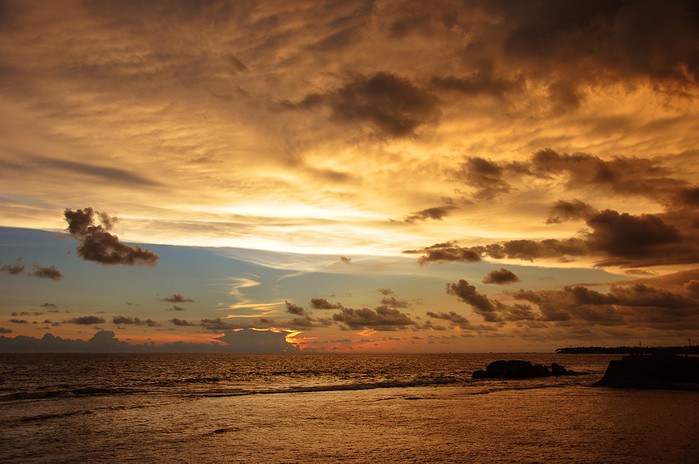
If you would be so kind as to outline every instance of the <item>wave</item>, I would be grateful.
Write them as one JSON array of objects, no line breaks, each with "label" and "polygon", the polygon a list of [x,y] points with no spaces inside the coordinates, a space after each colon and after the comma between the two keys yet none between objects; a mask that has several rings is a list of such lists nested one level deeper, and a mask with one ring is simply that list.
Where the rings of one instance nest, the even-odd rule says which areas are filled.
[{"label": "wave", "polygon": [[142,392],[145,390],[140,390],[125,388],[109,388],[87,387],[81,388],[43,391],[22,391],[0,396],[0,402],[24,400],[34,400],[73,397],[108,395],[125,394]]},{"label": "wave", "polygon": [[460,383],[464,380],[452,377],[442,377],[438,378],[413,380],[409,381],[386,381],[358,383],[302,386],[295,386],[257,390],[238,390],[234,391],[204,392],[193,393],[189,396],[212,397],[224,397],[254,395],[322,392],[366,390],[384,388],[399,388],[442,385]]},{"label": "wave", "polygon": [[454,376],[439,376],[437,377],[423,377],[407,380],[399,379],[371,381],[362,381],[357,379],[340,383],[292,385],[263,382],[245,382],[226,385],[227,379],[212,377],[193,379],[185,379],[163,382],[157,382],[130,387],[94,386],[77,387],[64,385],[54,385],[43,390],[21,391],[0,395],[0,402],[43,400],[50,400],[75,397],[88,397],[136,394],[141,393],[196,397],[228,397],[252,395],[306,393],[319,392],[346,391],[436,386],[459,384],[469,388],[471,394],[485,394],[505,390],[546,388],[581,382],[569,380],[565,382],[539,379],[521,380],[481,380],[475,381],[468,377]]}]

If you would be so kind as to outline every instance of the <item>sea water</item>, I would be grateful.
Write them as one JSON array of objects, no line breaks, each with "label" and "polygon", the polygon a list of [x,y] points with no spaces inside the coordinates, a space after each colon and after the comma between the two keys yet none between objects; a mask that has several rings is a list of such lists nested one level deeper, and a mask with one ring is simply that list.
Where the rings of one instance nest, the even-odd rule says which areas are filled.
[{"label": "sea water", "polygon": [[[480,463],[699,463],[699,392],[623,390],[590,387],[603,374],[609,360],[621,358],[617,355],[518,354],[288,354],[284,355],[178,354],[0,354],[0,462],[34,463],[109,462],[215,463],[220,462],[282,463],[464,462]],[[544,364],[556,363],[588,375],[521,380],[472,380],[471,373],[498,359],[521,359]]]}]

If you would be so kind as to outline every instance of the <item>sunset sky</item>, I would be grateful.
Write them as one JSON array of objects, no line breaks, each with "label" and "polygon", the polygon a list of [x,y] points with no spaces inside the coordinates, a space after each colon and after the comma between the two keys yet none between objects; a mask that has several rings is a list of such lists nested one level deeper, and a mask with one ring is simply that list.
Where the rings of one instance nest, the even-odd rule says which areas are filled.
[{"label": "sunset sky", "polygon": [[107,349],[256,350],[461,352],[466,351],[544,351],[570,345],[682,345],[699,339],[699,8],[692,1],[335,1],[8,1],[0,5],[0,351],[45,335],[44,349],[56,349],[70,340],[85,340],[80,349]]}]

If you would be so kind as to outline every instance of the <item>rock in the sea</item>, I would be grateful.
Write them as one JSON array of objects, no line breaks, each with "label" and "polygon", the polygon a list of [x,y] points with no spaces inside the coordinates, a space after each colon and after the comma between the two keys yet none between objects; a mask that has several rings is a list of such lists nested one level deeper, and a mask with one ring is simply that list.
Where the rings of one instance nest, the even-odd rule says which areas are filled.
[{"label": "rock in the sea", "polygon": [[625,356],[620,360],[611,360],[603,378],[592,385],[597,386],[620,388],[663,389],[678,389],[699,390],[699,357],[692,357],[663,354],[656,354],[652,355],[631,355]]},{"label": "rock in the sea", "polygon": [[485,370],[476,370],[471,377],[475,379],[488,378],[515,379],[520,379],[546,377],[554,375],[576,375],[577,373],[573,371],[567,370],[562,366],[556,363],[552,364],[551,369],[541,364],[533,364],[529,361],[515,360],[498,360],[487,365]]}]

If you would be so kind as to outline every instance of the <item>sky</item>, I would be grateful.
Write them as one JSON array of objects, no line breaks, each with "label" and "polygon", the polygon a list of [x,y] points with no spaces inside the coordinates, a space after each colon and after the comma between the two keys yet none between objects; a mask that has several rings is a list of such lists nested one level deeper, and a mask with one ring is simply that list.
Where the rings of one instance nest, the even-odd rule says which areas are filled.
[{"label": "sky", "polygon": [[406,352],[549,351],[561,346],[682,345],[699,338],[699,104],[699,8],[691,1],[336,1],[61,1],[3,0],[0,11],[0,350]]}]

